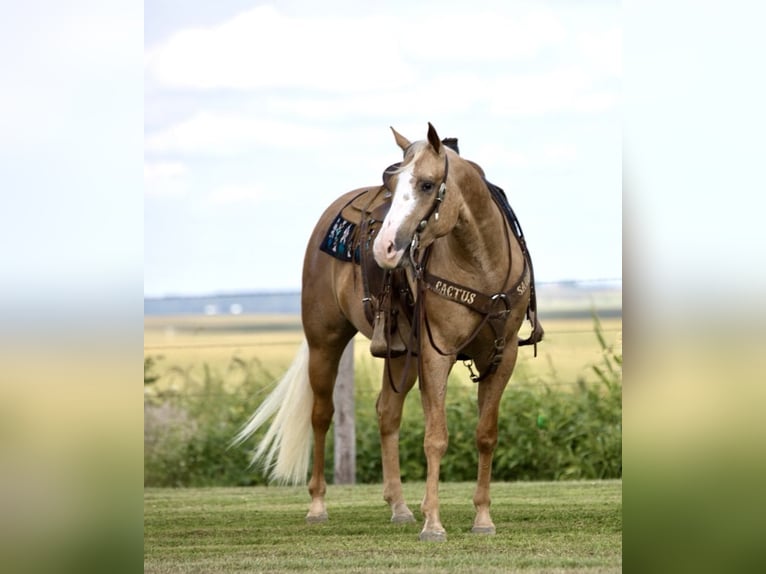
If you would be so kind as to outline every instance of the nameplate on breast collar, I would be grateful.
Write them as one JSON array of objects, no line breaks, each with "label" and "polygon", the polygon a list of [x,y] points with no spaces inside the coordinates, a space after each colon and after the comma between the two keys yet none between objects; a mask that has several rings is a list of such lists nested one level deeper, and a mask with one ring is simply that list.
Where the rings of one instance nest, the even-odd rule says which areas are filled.
[{"label": "nameplate on breast collar", "polygon": [[466,305],[472,305],[476,301],[477,293],[471,290],[443,279],[439,279],[434,282],[432,289],[441,296]]}]

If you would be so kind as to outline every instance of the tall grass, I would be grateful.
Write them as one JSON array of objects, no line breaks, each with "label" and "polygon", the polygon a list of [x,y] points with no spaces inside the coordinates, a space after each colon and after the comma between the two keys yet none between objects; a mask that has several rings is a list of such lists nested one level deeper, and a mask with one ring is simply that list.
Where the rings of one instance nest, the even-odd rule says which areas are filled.
[{"label": "tall grass", "polygon": [[[594,334],[601,350],[601,360],[590,366],[597,377],[596,383],[587,383],[583,377],[575,381],[545,380],[533,386],[510,383],[503,397],[499,421],[499,441],[494,460],[493,479],[498,481],[620,478],[622,474],[622,354],[606,344],[598,319],[594,314]],[[201,377],[179,370],[183,391],[161,390],[155,388],[160,357],[148,357],[145,362],[145,452],[144,481],[146,486],[239,486],[267,484],[262,470],[249,468],[249,448],[228,449],[229,441],[270,390],[276,376],[266,371],[261,364],[233,358],[225,371],[216,371],[206,365]],[[452,384],[448,394],[447,413],[450,443],[442,464],[441,477],[448,481],[474,481],[477,463],[474,435],[478,410],[475,387]],[[355,370],[357,462],[357,482],[376,483],[382,479],[379,439],[374,404],[380,382],[362,362]],[[403,481],[419,481],[425,479],[425,458],[423,454],[423,418],[416,388],[407,400],[400,435],[400,452]],[[327,479],[332,479],[332,456],[327,456]],[[332,431],[328,440],[332,449]]]}]

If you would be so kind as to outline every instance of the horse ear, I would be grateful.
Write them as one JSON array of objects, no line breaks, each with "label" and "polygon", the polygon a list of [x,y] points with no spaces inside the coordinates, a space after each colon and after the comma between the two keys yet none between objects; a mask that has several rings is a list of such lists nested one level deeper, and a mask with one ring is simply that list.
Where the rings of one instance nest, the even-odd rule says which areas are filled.
[{"label": "horse ear", "polygon": [[397,144],[404,152],[412,143],[406,138],[400,134],[392,127],[390,127],[394,135]]},{"label": "horse ear", "polygon": [[441,146],[441,141],[433,125],[429,121],[428,126],[428,133],[427,138],[430,144],[436,153],[439,154]]}]

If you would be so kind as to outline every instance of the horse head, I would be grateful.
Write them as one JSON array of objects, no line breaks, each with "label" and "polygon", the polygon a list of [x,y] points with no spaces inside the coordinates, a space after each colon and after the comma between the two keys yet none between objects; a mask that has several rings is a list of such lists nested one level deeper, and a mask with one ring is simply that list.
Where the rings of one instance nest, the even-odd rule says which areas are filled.
[{"label": "horse head", "polygon": [[391,207],[385,218],[373,244],[374,258],[380,267],[390,269],[398,267],[406,261],[404,255],[412,245],[424,249],[436,239],[447,234],[457,222],[459,206],[459,194],[448,191],[456,185],[450,178],[450,162],[459,161],[457,154],[440,140],[434,127],[429,122],[427,140],[411,142],[391,127],[396,143],[403,150],[404,160],[394,169],[386,174],[386,185],[393,194]]}]

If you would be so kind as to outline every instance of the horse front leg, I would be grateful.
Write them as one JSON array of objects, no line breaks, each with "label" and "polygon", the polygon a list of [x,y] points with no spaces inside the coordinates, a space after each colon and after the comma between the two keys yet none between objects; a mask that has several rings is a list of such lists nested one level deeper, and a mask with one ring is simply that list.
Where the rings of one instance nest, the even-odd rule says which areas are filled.
[{"label": "horse front leg", "polygon": [[[381,390],[376,403],[381,446],[383,477],[383,499],[388,503],[392,513],[391,522],[396,523],[405,523],[414,522],[415,518],[405,502],[402,489],[399,449],[399,434],[401,422],[403,405],[407,394],[411,389],[416,379],[416,363],[412,360],[408,372],[403,376],[406,363],[406,357],[400,357],[395,359],[388,360],[384,372]],[[391,382],[396,385],[399,392],[395,392],[391,386]],[[390,381],[388,370],[390,368]]]},{"label": "horse front leg", "polygon": [[490,515],[490,489],[493,455],[497,444],[499,408],[500,402],[515,362],[516,351],[509,351],[512,356],[507,357],[505,365],[492,375],[479,383],[478,400],[479,411],[475,438],[479,456],[476,490],[474,494],[473,501],[476,512],[472,532],[479,534],[495,534],[496,529]]},{"label": "horse front leg", "polygon": [[426,492],[421,507],[424,517],[424,525],[419,537],[423,541],[446,541],[446,532],[440,520],[438,491],[441,461],[448,445],[448,432],[446,420],[446,396],[447,380],[454,358],[444,357],[431,352],[429,357],[424,351],[422,359],[423,363],[423,378],[421,386],[421,397],[425,420],[424,450],[427,462]]}]

